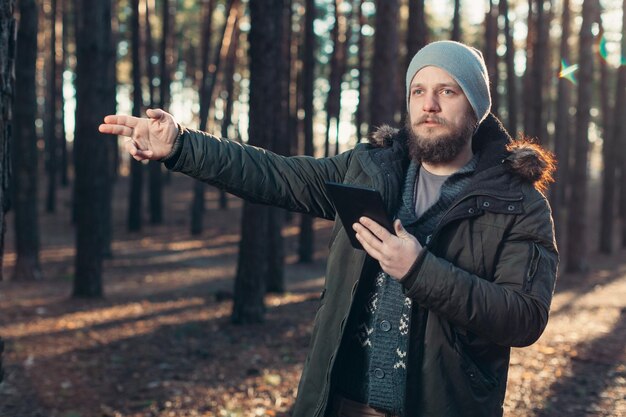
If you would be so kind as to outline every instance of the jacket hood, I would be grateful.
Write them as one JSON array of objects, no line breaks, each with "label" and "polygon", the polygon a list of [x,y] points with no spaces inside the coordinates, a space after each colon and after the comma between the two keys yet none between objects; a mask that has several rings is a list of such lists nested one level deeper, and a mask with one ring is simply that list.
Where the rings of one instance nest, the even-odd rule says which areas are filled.
[{"label": "jacket hood", "polygon": [[[530,139],[523,136],[513,140],[501,123],[493,114],[489,114],[487,118],[482,122],[472,139],[472,147],[474,152],[481,152],[481,156],[477,170],[481,170],[504,162],[510,171],[525,181],[533,184],[536,189],[543,192],[547,189],[549,183],[553,181],[553,174],[556,168],[556,160],[552,153]],[[375,147],[390,147],[395,141],[406,142],[409,136],[405,128],[401,129],[394,128],[388,125],[383,125],[376,129],[368,138],[370,144]]]}]

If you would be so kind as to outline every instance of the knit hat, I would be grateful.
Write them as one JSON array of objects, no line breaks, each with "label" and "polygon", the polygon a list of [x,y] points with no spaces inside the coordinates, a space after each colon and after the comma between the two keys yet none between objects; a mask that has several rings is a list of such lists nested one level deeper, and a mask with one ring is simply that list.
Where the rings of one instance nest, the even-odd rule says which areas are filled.
[{"label": "knit hat", "polygon": [[411,82],[418,71],[427,66],[436,66],[446,71],[461,87],[476,115],[479,124],[485,119],[491,109],[491,100],[489,88],[489,78],[484,60],[481,52],[476,49],[455,41],[437,41],[427,45],[417,52],[411,61],[407,70],[406,76],[407,108],[409,103]]}]

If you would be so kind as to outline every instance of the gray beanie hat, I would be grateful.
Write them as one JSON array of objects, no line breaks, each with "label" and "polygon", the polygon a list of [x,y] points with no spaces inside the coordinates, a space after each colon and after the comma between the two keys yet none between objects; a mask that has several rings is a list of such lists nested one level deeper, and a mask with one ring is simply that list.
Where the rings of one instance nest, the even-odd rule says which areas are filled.
[{"label": "gray beanie hat", "polygon": [[417,52],[411,61],[407,70],[406,76],[407,108],[409,103],[411,82],[417,72],[427,66],[436,66],[446,71],[452,76],[462,89],[475,113],[479,124],[485,119],[491,109],[491,100],[489,88],[489,76],[481,52],[476,49],[455,41],[437,41],[427,45]]}]

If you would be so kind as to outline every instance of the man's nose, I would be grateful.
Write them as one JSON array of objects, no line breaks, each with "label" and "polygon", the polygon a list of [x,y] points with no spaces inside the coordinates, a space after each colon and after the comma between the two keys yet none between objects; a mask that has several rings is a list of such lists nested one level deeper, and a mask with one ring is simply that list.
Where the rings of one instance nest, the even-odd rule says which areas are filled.
[{"label": "man's nose", "polygon": [[428,112],[436,112],[440,111],[440,109],[439,104],[435,95],[431,92],[428,93],[424,95],[423,107],[423,111]]}]

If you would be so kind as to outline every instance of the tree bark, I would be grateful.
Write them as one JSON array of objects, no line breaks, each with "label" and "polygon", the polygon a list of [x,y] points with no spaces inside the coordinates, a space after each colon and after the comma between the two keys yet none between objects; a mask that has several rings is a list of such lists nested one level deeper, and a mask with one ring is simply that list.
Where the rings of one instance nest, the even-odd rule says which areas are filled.
[{"label": "tree bark", "polygon": [[[290,155],[289,118],[290,53],[291,33],[291,12],[292,0],[281,0],[282,10],[273,13],[273,18],[276,23],[275,39],[274,43],[281,46],[278,52],[277,65],[275,76],[278,88],[275,112],[274,133],[271,146],[274,152],[283,155]],[[284,240],[282,232],[286,217],[285,210],[278,208],[271,208],[268,226],[268,235],[271,241],[269,246],[270,250],[266,285],[267,293],[285,293],[284,267],[285,261]]]},{"label": "tree bark", "polygon": [[505,62],[506,60],[506,86],[507,108],[507,128],[513,137],[517,137],[518,120],[517,76],[515,72],[515,52],[514,41],[510,23],[508,0],[500,0],[499,5],[500,9],[500,13],[504,18],[504,31],[506,47]]},{"label": "tree bark", "polygon": [[[574,84],[565,77],[561,75],[558,80],[554,146],[555,153],[558,163],[555,175],[555,182],[551,187],[550,194],[557,241],[562,237],[564,217],[563,212],[569,173],[571,149],[570,143],[572,136],[570,111],[571,99],[571,90]],[[564,0],[561,22],[562,34],[560,45],[560,56],[563,64],[569,65],[570,59],[569,41],[571,30],[571,17],[569,0]],[[559,72],[564,69],[564,65],[560,63]]]},{"label": "tree bark", "polygon": [[[609,90],[609,71],[607,62],[602,59],[599,61],[600,73],[600,88],[602,123],[602,134],[603,140],[602,155],[604,168],[602,178],[602,195],[600,205],[599,250],[601,253],[610,254],[613,252],[613,233],[616,224],[615,211],[617,163],[617,155],[621,150],[616,146],[617,138],[613,136],[614,129],[612,128],[611,105],[612,99]],[[602,20],[602,7],[599,5],[597,20],[600,30],[598,36],[599,40],[604,38],[604,26]]]},{"label": "tree bark", "polygon": [[533,39],[533,58],[531,70],[530,95],[530,102],[532,115],[530,124],[526,132],[531,137],[537,138],[541,141],[546,141],[546,134],[544,114],[544,69],[546,64],[549,41],[548,32],[546,22],[546,15],[544,9],[544,0],[537,0],[535,14],[536,23],[535,30],[536,35]]},{"label": "tree bark", "polygon": [[[236,135],[229,134],[229,130],[232,124],[232,120],[233,108],[235,100],[235,88],[234,77],[236,69],[240,31],[238,22],[235,26],[235,30],[232,36],[232,40],[229,46],[228,57],[224,70],[224,86],[227,96],[224,112],[224,116],[221,128],[221,136],[224,138],[236,138]],[[228,194],[226,191],[219,189],[219,208],[223,210],[228,208]]]},{"label": "tree bark", "polygon": [[[4,249],[4,238],[6,226],[5,216],[10,204],[8,192],[8,185],[11,179],[10,158],[10,150],[12,122],[12,100],[14,91],[15,75],[14,69],[15,49],[15,20],[13,16],[15,2],[11,0],[3,0],[0,4],[0,119],[0,174],[2,182],[0,182],[0,282],[2,278],[2,268]],[[3,379],[4,375],[2,360],[4,349],[4,343],[0,337],[0,383]]]},{"label": "tree bark", "polygon": [[[273,91],[278,83],[278,73],[276,65],[280,56],[280,37],[279,24],[282,12],[282,0],[251,0],[249,4],[251,25],[249,34],[250,76],[250,103],[249,144],[262,147],[272,147],[279,108],[279,97]],[[231,318],[234,323],[254,323],[263,321],[265,308],[264,299],[270,264],[269,257],[276,256],[276,247],[272,248],[274,237],[268,238],[268,231],[273,221],[270,207],[244,202],[237,273],[235,283],[233,311]]]},{"label": "tree bark", "polygon": [[75,297],[99,297],[103,296],[102,273],[102,263],[107,241],[111,207],[111,165],[109,152],[111,148],[96,131],[104,116],[111,113],[110,102],[115,89],[111,87],[110,63],[111,59],[111,3],[107,1],[95,2],[88,0],[79,0],[80,10],[77,10],[78,26],[77,36],[76,101],[75,165],[76,169],[75,191],[76,207],[76,250],[74,288],[73,293]]},{"label": "tree bark", "polygon": [[405,62],[405,68],[408,68],[410,62],[415,54],[428,43],[428,27],[426,21],[425,7],[424,0],[409,1],[408,31],[407,29],[407,54]]},{"label": "tree bark", "polygon": [[43,278],[39,260],[40,240],[38,214],[38,162],[37,139],[35,125],[37,105],[36,100],[36,65],[37,53],[38,9],[35,0],[21,0],[19,5],[20,11],[20,20],[17,40],[19,47],[16,53],[16,65],[20,70],[16,72],[15,92],[14,109],[15,144],[13,150],[13,181],[15,217],[15,242],[17,258],[13,275],[14,280],[35,280]]},{"label": "tree bark", "polygon": [[53,213],[56,211],[56,199],[57,169],[58,161],[57,152],[58,148],[57,127],[57,96],[58,92],[56,83],[57,73],[56,47],[57,43],[56,28],[57,0],[51,0],[49,20],[50,32],[48,58],[46,80],[47,91],[45,105],[46,110],[44,118],[45,122],[44,127],[46,150],[46,174],[47,179],[46,212]]},{"label": "tree bark", "polygon": [[498,13],[496,7],[493,2],[493,0],[489,0],[489,9],[486,14],[485,19],[485,60],[490,82],[490,91],[492,104],[491,111],[498,116],[500,115],[499,110],[499,101],[498,86],[499,82],[498,67],[498,56],[497,52],[498,44]]},{"label": "tree bark", "polygon": [[534,50],[535,40],[537,36],[536,31],[536,26],[533,3],[534,5],[534,0],[528,0],[527,32],[526,45],[526,64],[522,82],[523,84],[523,110],[523,130],[525,135],[529,135],[534,125],[534,121],[533,118],[535,114],[532,108],[533,102],[533,90],[532,85],[533,79],[534,57]]},{"label": "tree bark", "polygon": [[6,228],[6,214],[10,206],[9,186],[11,178],[11,155],[10,148],[12,141],[12,127],[13,117],[12,100],[14,96],[15,74],[14,62],[16,49],[15,44],[16,24],[13,15],[15,2],[11,0],[5,0],[0,3],[0,117],[0,242],[0,282],[2,278],[2,270],[4,250],[4,239]]},{"label": "tree bark", "polygon": [[59,67],[59,84],[58,88],[61,93],[59,96],[59,122],[61,135],[60,136],[60,162],[59,166],[60,184],[66,188],[69,184],[68,169],[69,171],[69,162],[67,138],[65,124],[65,117],[63,89],[64,83],[64,73],[68,59],[68,49],[70,26],[70,21],[71,9],[69,0],[59,0],[61,20],[62,20],[62,55]]},{"label": "tree bark", "polygon": [[355,0],[355,7],[357,11],[358,36],[357,45],[357,60],[358,82],[358,101],[355,118],[357,142],[358,144],[360,142],[363,134],[363,125],[365,122],[365,118],[364,114],[365,104],[364,86],[365,78],[364,74],[365,70],[365,59],[364,55],[365,47],[364,37],[362,31],[366,20],[362,10],[362,0]]},{"label": "tree bark", "polygon": [[[132,12],[131,17],[131,48],[132,64],[133,102],[132,115],[139,118],[143,107],[141,77],[142,71],[141,65],[140,54],[141,37],[140,34],[140,19],[139,0],[132,0],[131,3]],[[143,188],[144,164],[129,156],[130,166],[130,176],[129,199],[127,223],[127,230],[131,232],[142,230],[143,196]]]},{"label": "tree bark", "polygon": [[[424,0],[418,0],[414,1],[409,1],[409,8],[408,25],[406,47],[407,45],[407,53],[404,68],[408,68],[412,59],[417,52],[428,43],[428,27],[426,22],[425,7]],[[406,91],[404,91],[404,82],[402,82],[404,95],[403,93],[401,97],[403,104],[401,108],[403,113],[407,112]]]},{"label": "tree bark", "polygon": [[[315,68],[315,52],[316,46],[315,33],[313,29],[315,18],[315,4],[314,0],[305,0],[306,9],[305,12],[303,62],[302,86],[304,117],[304,155],[314,155],[313,120],[314,113],[313,102],[314,78]],[[312,218],[304,213],[301,217],[298,251],[300,263],[308,263],[312,262],[314,249],[314,235]]]},{"label": "tree bark", "polygon": [[144,32],[145,38],[144,42],[145,46],[146,62],[145,60],[146,68],[146,72],[148,79],[149,107],[153,109],[156,104],[156,95],[154,83],[155,77],[155,65],[153,62],[153,58],[155,54],[154,40],[152,34],[152,28],[150,22],[150,9],[148,0],[144,0]]},{"label": "tree bark", "polygon": [[[200,96],[199,123],[199,130],[207,130],[207,125],[210,102],[209,92],[210,88],[211,76],[209,69],[209,59],[211,55],[212,18],[215,5],[214,0],[210,0],[204,3],[203,12],[203,22],[201,44],[201,75],[199,92]],[[201,235],[203,228],[203,222],[205,210],[205,191],[206,187],[204,183],[194,179],[193,196],[191,206],[191,213],[190,231],[191,235],[196,236]]]},{"label": "tree bark", "polygon": [[334,154],[338,154],[339,144],[339,129],[341,105],[341,85],[346,66],[347,54],[347,28],[346,17],[340,11],[342,0],[335,0],[334,4],[335,24],[332,31],[333,52],[331,56],[331,66],[329,80],[330,87],[327,99],[326,110],[327,115],[326,120],[325,156],[331,156],[331,151],[330,134],[332,121],[335,122],[334,128],[335,144]]},{"label": "tree bark", "polygon": [[[170,99],[170,89],[172,73],[174,62],[173,46],[175,33],[172,29],[171,19],[173,14],[172,10],[172,4],[170,0],[163,0],[162,5],[162,30],[160,62],[160,92],[159,96],[160,100],[159,107],[164,110],[168,110]],[[151,161],[148,163],[149,181],[149,203],[150,223],[154,225],[163,223],[163,181],[162,164],[158,161]]]},{"label": "tree bark", "polygon": [[[626,149],[626,67],[622,59],[622,63],[618,70],[616,96],[614,108],[614,131],[613,136],[620,146],[620,149]],[[620,179],[618,182],[620,185],[620,213],[622,221],[621,240],[621,248],[626,247],[626,156],[620,151],[618,164],[620,168]],[[622,28],[626,28],[626,0],[624,0],[622,6]],[[626,56],[626,36],[622,35],[621,44],[621,57]]]},{"label": "tree bark", "polygon": [[376,24],[374,39],[374,55],[371,70],[371,76],[372,82],[370,106],[370,132],[378,127],[386,124],[395,125],[396,110],[397,104],[398,50],[399,36],[398,32],[399,0],[376,0]]},{"label": "tree bark", "polygon": [[588,268],[587,261],[587,224],[588,220],[587,211],[588,157],[589,143],[588,132],[590,120],[590,108],[592,100],[594,60],[594,38],[591,28],[596,16],[597,0],[584,0],[582,12],[582,22],[580,31],[579,54],[580,65],[579,69],[578,96],[573,166],[577,167],[571,174],[571,196],[568,205],[569,209],[568,218],[567,260],[566,265],[566,272],[579,272],[584,271]]},{"label": "tree bark", "polygon": [[460,0],[454,0],[454,4],[453,23],[451,34],[451,40],[460,42],[462,34],[461,32],[460,9]]}]

